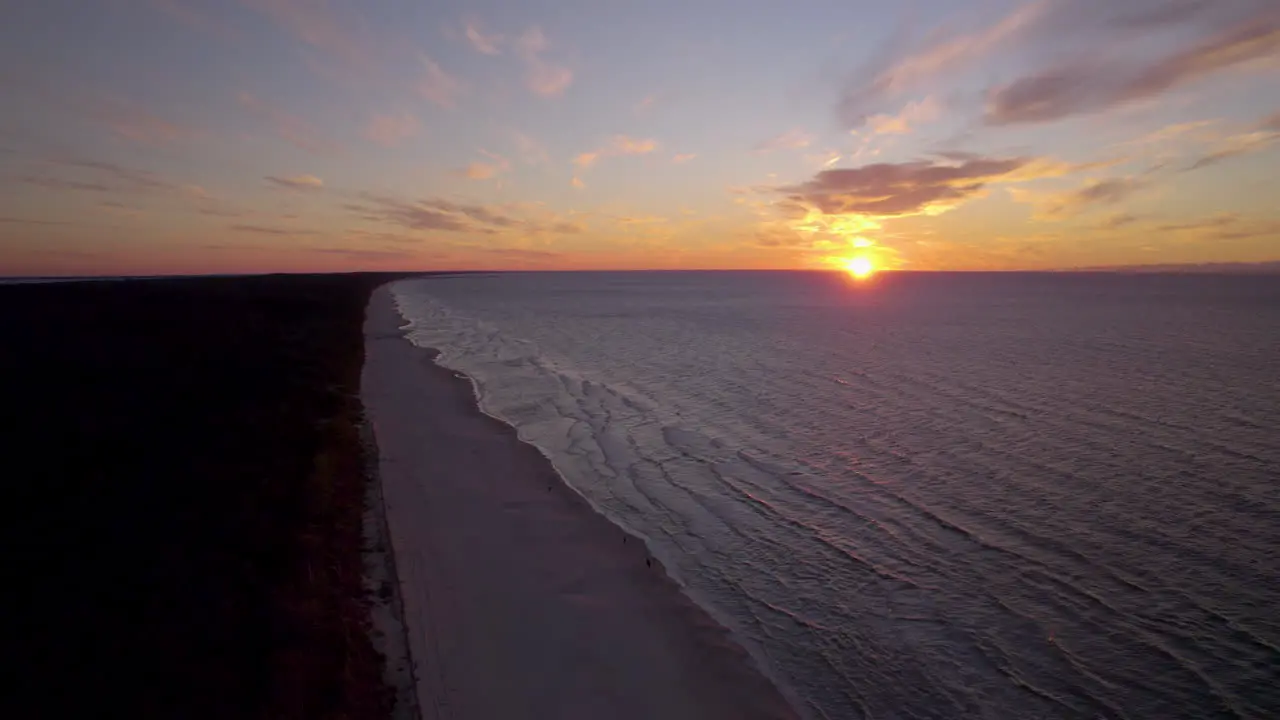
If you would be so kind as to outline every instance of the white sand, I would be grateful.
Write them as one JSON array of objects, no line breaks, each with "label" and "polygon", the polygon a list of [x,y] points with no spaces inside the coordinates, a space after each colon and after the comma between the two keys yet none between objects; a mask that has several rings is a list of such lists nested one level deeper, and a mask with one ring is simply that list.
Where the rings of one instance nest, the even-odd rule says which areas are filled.
[{"label": "white sand", "polygon": [[425,718],[655,718],[770,718],[795,716],[775,687],[755,669],[748,655],[703,610],[687,599],[640,543],[596,513],[561,481],[539,451],[519,441],[513,430],[477,410],[469,382],[430,362],[428,354],[407,343],[398,328],[402,323],[385,286],[375,292],[368,311],[362,396],[379,445],[379,466],[422,711]]}]

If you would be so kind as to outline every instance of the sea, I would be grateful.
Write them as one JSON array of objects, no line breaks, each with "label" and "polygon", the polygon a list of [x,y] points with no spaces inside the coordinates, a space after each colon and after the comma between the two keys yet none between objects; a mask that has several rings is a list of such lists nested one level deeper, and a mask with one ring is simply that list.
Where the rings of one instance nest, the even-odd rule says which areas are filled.
[{"label": "sea", "polygon": [[686,592],[727,626],[809,718],[1143,718],[1280,718],[1280,276],[1049,273],[884,273],[864,283],[826,272],[641,272],[460,275],[399,281],[392,289],[412,343],[440,350],[439,362],[472,378],[482,410],[510,424],[549,458],[566,482],[610,519],[644,540]]}]

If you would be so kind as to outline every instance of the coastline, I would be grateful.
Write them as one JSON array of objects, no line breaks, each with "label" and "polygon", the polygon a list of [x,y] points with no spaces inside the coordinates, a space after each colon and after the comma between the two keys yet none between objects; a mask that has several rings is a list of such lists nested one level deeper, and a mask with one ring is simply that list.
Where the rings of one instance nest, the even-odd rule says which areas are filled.
[{"label": "coastline", "polygon": [[556,473],[549,460],[535,447],[519,439],[515,428],[483,412],[477,403],[471,380],[433,362],[436,354],[413,346],[402,331],[403,322],[386,283],[374,291],[365,316],[366,360],[361,384],[364,409],[378,437],[379,470],[400,582],[422,717],[796,718],[782,694],[724,627],[691,599],[640,542],[600,514]]}]

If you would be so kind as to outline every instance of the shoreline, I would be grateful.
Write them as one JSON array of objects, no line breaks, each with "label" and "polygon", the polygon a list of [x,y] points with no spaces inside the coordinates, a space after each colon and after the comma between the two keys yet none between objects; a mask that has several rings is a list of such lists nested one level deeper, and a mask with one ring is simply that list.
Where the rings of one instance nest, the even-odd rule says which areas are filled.
[{"label": "shoreline", "polygon": [[541,450],[519,438],[517,429],[481,409],[472,379],[435,362],[437,353],[418,348],[408,341],[388,283],[374,290],[365,316],[366,360],[361,386],[363,405],[378,437],[379,470],[400,577],[422,717],[578,717],[751,718],[798,717],[780,690],[746,649],[672,578],[642,540],[609,520],[561,477]]}]

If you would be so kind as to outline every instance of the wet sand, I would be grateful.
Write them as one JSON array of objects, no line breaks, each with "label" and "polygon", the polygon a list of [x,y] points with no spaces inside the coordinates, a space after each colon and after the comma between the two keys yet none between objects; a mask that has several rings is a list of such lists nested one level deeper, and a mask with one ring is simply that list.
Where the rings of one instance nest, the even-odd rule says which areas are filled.
[{"label": "wet sand", "polygon": [[380,473],[422,712],[425,718],[794,718],[780,692],[757,670],[748,654],[703,610],[686,597],[641,543],[601,516],[560,479],[542,453],[518,439],[513,429],[478,410],[469,380],[432,362],[433,353],[412,346],[403,336],[388,286],[375,290],[366,317],[366,355],[361,396],[377,440]]}]

